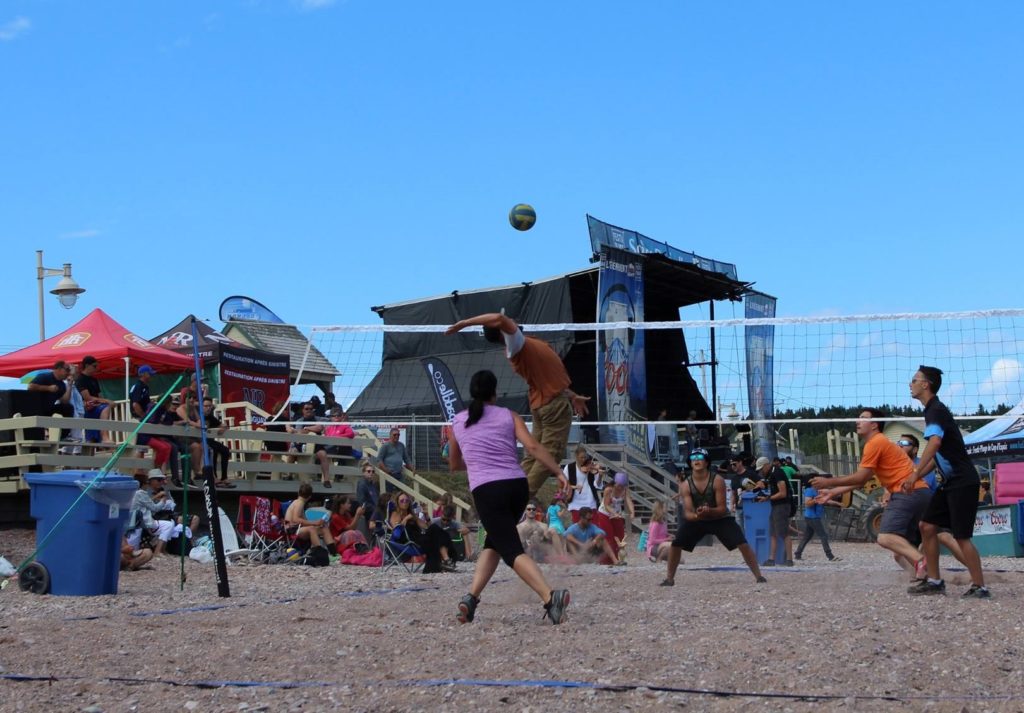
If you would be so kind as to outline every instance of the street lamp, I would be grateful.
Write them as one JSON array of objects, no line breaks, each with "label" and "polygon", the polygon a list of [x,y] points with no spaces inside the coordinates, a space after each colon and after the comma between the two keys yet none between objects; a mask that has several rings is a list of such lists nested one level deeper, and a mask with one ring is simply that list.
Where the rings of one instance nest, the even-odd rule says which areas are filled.
[{"label": "street lamp", "polygon": [[43,250],[37,250],[37,270],[38,292],[39,325],[40,341],[45,340],[44,298],[43,289],[43,280],[47,277],[61,276],[61,279],[51,293],[57,296],[62,307],[69,309],[75,305],[79,294],[86,292],[73,278],[71,273],[72,267],[70,263],[64,263],[63,269],[47,268],[43,266]]}]

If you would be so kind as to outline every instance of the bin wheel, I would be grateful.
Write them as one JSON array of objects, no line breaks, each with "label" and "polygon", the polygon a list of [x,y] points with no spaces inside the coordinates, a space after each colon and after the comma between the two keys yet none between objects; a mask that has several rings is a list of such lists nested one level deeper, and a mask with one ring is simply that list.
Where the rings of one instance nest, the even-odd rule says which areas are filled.
[{"label": "bin wheel", "polygon": [[872,542],[876,541],[880,530],[882,518],[885,508],[881,506],[877,506],[870,509],[865,516],[865,529],[868,536]]},{"label": "bin wheel", "polygon": [[19,579],[19,585],[21,590],[30,592],[34,594],[45,594],[49,592],[50,588],[50,576],[48,571],[45,566],[38,562],[33,562],[27,566],[20,572]]}]

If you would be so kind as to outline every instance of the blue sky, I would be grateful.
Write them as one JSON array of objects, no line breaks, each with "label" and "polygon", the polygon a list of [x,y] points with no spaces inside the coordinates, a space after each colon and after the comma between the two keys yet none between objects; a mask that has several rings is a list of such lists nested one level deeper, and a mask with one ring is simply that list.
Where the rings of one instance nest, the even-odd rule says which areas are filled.
[{"label": "blue sky", "polygon": [[[585,213],[688,250],[738,264],[740,277],[779,297],[779,316],[1020,307],[1021,232],[1024,221],[1024,3],[618,2],[425,3],[355,0],[146,3],[5,0],[0,7],[0,235],[7,258],[0,262],[0,293],[8,312],[0,347],[5,352],[37,341],[35,249],[44,249],[47,267],[73,262],[75,278],[87,289],[78,306],[66,312],[47,294],[47,334],[54,335],[98,305],[141,336],[152,337],[191,312],[215,320],[219,301],[231,294],[250,294],[295,324],[378,323],[369,306],[443,293],[541,278],[589,265]],[[510,229],[506,212],[518,201],[535,205],[539,223],[527,234]]]}]

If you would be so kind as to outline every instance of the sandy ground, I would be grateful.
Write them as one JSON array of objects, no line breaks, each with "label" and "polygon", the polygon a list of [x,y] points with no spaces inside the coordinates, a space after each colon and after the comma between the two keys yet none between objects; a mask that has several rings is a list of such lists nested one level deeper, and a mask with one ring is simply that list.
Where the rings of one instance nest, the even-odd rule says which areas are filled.
[{"label": "sandy ground", "polygon": [[[736,556],[715,545],[687,557],[674,588],[658,587],[665,571],[632,551],[628,567],[544,566],[550,581],[573,592],[568,621],[559,628],[542,619],[540,602],[503,566],[485,593],[474,624],[458,625],[454,606],[469,584],[471,568],[463,563],[456,574],[417,575],[338,565],[322,569],[284,565],[231,567],[229,599],[218,598],[212,566],[188,562],[185,590],[179,591],[179,560],[165,556],[151,570],[121,574],[119,595],[106,597],[39,597],[10,586],[0,593],[0,711],[280,711],[407,711],[699,710],[1024,711],[1024,560],[989,558],[985,561],[994,595],[989,601],[960,599],[967,582],[964,571],[950,572],[948,596],[915,598],[906,594],[907,579],[875,545],[837,543],[843,562],[829,563],[812,543],[799,567],[766,569],[769,584],[757,585]],[[0,553],[16,564],[33,549],[32,532],[0,532]]]}]

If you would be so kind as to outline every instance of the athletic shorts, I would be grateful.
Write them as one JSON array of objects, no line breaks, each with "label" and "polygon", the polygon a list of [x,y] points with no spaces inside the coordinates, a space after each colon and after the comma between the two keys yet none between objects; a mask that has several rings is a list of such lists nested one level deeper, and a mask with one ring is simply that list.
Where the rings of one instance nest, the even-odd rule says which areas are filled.
[{"label": "athletic shorts", "polygon": [[908,494],[900,492],[892,493],[888,503],[883,510],[882,518],[879,530],[879,534],[895,534],[907,539],[912,545],[917,546],[921,540],[919,528],[919,523],[932,498],[931,491],[927,489],[917,489]]},{"label": "athletic shorts", "polygon": [[940,528],[948,528],[956,540],[970,539],[973,534],[978,505],[979,480],[974,478],[957,478],[945,481],[934,493],[921,519]]},{"label": "athletic shorts", "polygon": [[772,537],[785,537],[789,535],[789,501],[783,501],[782,505],[772,505],[770,514],[769,529]]},{"label": "athletic shorts", "polygon": [[529,500],[529,486],[526,477],[487,482],[472,490],[473,499],[480,521],[486,532],[483,549],[495,549],[507,565],[512,567],[516,558],[524,553],[517,526]]},{"label": "athletic shorts", "polygon": [[696,521],[683,520],[672,543],[672,547],[678,547],[688,552],[693,552],[695,546],[705,535],[714,535],[730,552],[746,542],[742,530],[733,517],[727,516],[716,520]]}]

